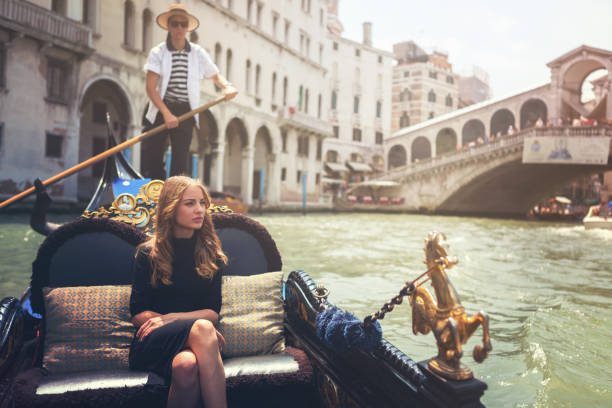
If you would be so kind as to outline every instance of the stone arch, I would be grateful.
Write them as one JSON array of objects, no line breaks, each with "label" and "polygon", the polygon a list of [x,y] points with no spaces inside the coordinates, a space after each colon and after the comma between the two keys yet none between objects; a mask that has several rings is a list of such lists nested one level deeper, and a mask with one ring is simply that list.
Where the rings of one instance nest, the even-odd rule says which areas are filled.
[{"label": "stone arch", "polygon": [[240,196],[242,192],[242,152],[244,148],[248,146],[248,135],[246,127],[242,119],[234,118],[228,122],[225,132],[224,166],[223,173],[223,190]]},{"label": "stone arch", "polygon": [[[562,67],[559,79],[560,86],[562,90],[561,107],[561,115],[564,119],[568,117],[573,118],[581,115],[586,116],[592,116],[592,107],[588,109],[582,99],[582,88],[585,81],[593,72],[600,70],[607,70],[607,75],[609,81],[611,77],[612,67],[612,62],[594,55],[586,53],[584,50],[580,57],[574,59]],[[602,102],[600,119],[606,118],[608,112],[612,111],[610,108],[610,96],[606,100]]]},{"label": "stone arch", "polygon": [[457,136],[455,131],[451,128],[446,127],[439,131],[436,137],[436,156],[442,155],[442,154],[454,151],[456,150],[457,142]]},{"label": "stone arch", "polygon": [[509,126],[511,125],[516,128],[514,115],[509,109],[503,108],[498,110],[492,115],[490,125],[491,133],[495,135],[499,132],[503,135],[507,134]]},{"label": "stone arch", "polygon": [[[131,102],[124,88],[118,84],[115,80],[107,78],[100,78],[90,81],[84,86],[79,104],[80,115],[78,161],[81,162],[104,151],[107,147],[107,134],[106,113],[110,113],[110,125],[118,142],[122,142],[131,136],[129,132],[133,119]],[[105,161],[101,161],[79,172],[77,178],[77,198],[86,199],[92,196],[103,171]]]},{"label": "stone arch", "polygon": [[[256,132],[254,140],[254,157],[253,180],[252,198],[255,199],[265,200],[266,195],[269,190],[270,173],[271,169],[269,157],[273,151],[272,138],[268,129],[264,124]],[[264,196],[260,198],[260,193],[261,173],[263,169],[264,175]]]},{"label": "stone arch", "polygon": [[403,145],[398,144],[391,147],[388,153],[388,163],[389,169],[405,166],[407,163],[407,154],[406,150]]},{"label": "stone arch", "polygon": [[213,148],[215,151],[219,141],[219,133],[217,121],[210,110],[207,110],[199,114],[199,124],[200,126],[197,138],[193,140],[198,142],[194,151],[197,152],[200,157],[198,175],[205,185],[211,185],[211,169],[213,157]]},{"label": "stone arch", "polygon": [[533,127],[538,119],[539,117],[546,124],[548,111],[547,106],[545,102],[538,98],[531,98],[524,102],[521,107],[520,112],[520,128],[525,129],[531,127]]},{"label": "stone arch", "polygon": [[483,140],[486,135],[484,123],[478,119],[471,119],[465,123],[462,129],[462,141],[461,145],[464,146],[469,143],[477,140],[480,136]]},{"label": "stone arch", "polygon": [[432,154],[431,153],[431,143],[427,138],[423,136],[418,136],[420,137],[415,138],[412,143],[411,150],[411,162],[419,161],[425,159],[431,158]]}]

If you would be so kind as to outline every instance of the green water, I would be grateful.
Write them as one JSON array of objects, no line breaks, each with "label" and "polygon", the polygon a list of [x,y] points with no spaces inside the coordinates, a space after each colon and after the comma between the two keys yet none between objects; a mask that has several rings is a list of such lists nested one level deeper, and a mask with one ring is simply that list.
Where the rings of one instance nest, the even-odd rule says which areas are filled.
[{"label": "green water", "polygon": [[[405,281],[415,277],[423,271],[423,239],[430,230],[446,232],[452,253],[459,257],[459,264],[448,272],[469,315],[484,309],[490,316],[493,351],[482,365],[475,363],[471,356],[471,349],[482,340],[480,328],[465,347],[464,361],[474,369],[476,375],[489,384],[482,402],[491,407],[612,407],[612,358],[609,353],[612,342],[612,231],[586,230],[580,225],[531,223],[518,221],[411,215],[333,214],[312,214],[305,217],[292,214],[254,216],[272,233],[283,256],[284,270],[302,269],[331,290],[330,301],[361,316],[371,313],[397,293]],[[28,283],[30,265],[43,238],[29,229],[26,216],[0,215],[0,297],[20,294]],[[417,361],[431,357],[437,352],[432,334],[415,336],[411,331],[410,308],[405,302],[381,322],[385,338]],[[61,222],[68,220],[70,216],[57,216],[50,221]]]}]

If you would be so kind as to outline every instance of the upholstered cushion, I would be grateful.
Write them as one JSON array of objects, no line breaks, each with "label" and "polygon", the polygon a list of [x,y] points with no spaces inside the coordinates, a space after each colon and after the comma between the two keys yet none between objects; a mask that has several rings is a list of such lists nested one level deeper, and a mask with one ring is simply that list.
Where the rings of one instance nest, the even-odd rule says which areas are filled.
[{"label": "upholstered cushion", "polygon": [[224,276],[222,287],[222,305],[220,313],[220,330],[226,340],[226,344],[223,349],[223,357],[233,357],[280,352],[284,350],[283,320],[284,314],[282,294],[282,272],[271,272],[249,276]]},{"label": "upholstered cushion", "polygon": [[134,333],[129,310],[129,302],[131,287],[127,285],[119,286],[96,286],[49,288],[43,288],[46,314],[46,328],[44,345],[43,366],[53,374],[58,373],[80,372],[91,370],[108,370],[128,368],[129,349]]}]

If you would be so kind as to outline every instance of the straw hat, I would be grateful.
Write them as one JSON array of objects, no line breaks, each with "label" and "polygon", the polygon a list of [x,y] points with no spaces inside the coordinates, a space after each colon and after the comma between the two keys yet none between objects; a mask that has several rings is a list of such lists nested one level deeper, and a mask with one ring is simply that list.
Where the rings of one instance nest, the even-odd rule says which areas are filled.
[{"label": "straw hat", "polygon": [[184,5],[176,4],[174,5],[170,5],[168,11],[163,13],[157,16],[156,20],[159,26],[168,31],[168,22],[171,17],[176,16],[181,16],[187,18],[188,24],[187,31],[192,31],[199,27],[199,21],[196,17],[189,13]]}]

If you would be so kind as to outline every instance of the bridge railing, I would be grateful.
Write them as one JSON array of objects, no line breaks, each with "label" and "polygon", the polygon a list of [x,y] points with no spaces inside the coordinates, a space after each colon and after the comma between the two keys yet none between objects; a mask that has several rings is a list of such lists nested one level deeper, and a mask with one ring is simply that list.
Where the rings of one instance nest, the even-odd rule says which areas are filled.
[{"label": "bridge railing", "polygon": [[525,136],[538,136],[542,137],[551,136],[607,136],[612,137],[612,126],[601,126],[597,127],[564,127],[542,128],[531,128],[522,130],[513,135],[506,135],[484,143],[465,149],[449,152],[433,157],[408,164],[404,166],[394,168],[381,175],[371,178],[382,180],[391,180],[402,176],[427,170],[448,164],[482,155],[511,146],[517,146],[522,145]]}]

